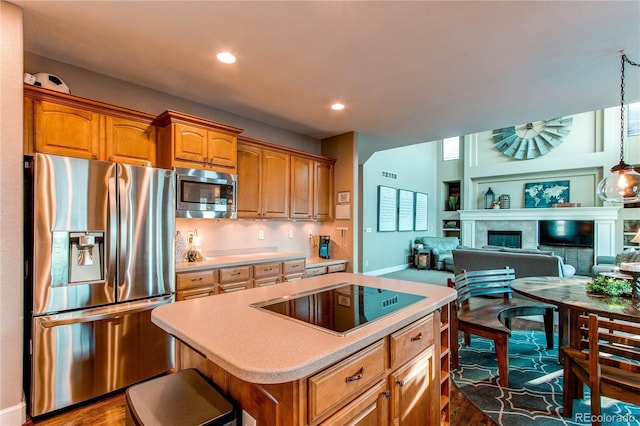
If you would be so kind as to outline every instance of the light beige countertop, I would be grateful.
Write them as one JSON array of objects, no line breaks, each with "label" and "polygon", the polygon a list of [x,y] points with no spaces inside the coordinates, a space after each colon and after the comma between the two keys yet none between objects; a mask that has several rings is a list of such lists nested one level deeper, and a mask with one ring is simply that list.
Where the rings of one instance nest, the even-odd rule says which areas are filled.
[{"label": "light beige countertop", "polygon": [[[348,273],[335,273],[297,281],[178,302],[153,309],[152,322],[203,354],[206,358],[240,379],[254,383],[284,383],[304,378],[321,370],[417,320],[455,299],[455,291],[445,286],[419,283]],[[427,298],[366,324],[344,336],[335,335],[283,316],[249,306],[254,303],[317,289],[340,283],[347,283],[422,295]]]},{"label": "light beige countertop", "polygon": [[337,264],[346,263],[349,261],[346,259],[328,259],[316,257],[311,258],[306,258],[306,268],[312,267],[316,267],[333,265]]},{"label": "light beige countertop", "polygon": [[300,253],[282,252],[267,252],[227,255],[207,257],[203,262],[184,262],[176,263],[175,270],[177,273],[219,268],[261,263],[293,260],[300,259],[304,259],[305,255]]}]

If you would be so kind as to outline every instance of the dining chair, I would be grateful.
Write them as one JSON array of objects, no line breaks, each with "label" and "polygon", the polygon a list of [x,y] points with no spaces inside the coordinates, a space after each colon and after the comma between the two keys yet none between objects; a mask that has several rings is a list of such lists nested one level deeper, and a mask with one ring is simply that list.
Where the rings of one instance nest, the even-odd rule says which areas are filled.
[{"label": "dining chair", "polygon": [[553,348],[553,318],[555,306],[523,298],[512,297],[513,293],[510,284],[515,277],[514,269],[507,267],[503,269],[472,271],[462,271],[452,279],[448,278],[448,286],[457,290],[458,294],[457,299],[451,314],[451,334],[452,366],[455,371],[459,365],[459,332],[464,332],[464,344],[468,347],[471,343],[470,335],[477,335],[494,341],[498,367],[499,386],[508,386],[508,339],[511,334],[511,318],[523,316],[543,315],[548,349]]},{"label": "dining chair", "polygon": [[640,324],[600,317],[595,314],[579,316],[580,349],[564,346],[560,349],[564,352],[564,370],[563,413],[564,417],[572,417],[574,400],[582,385],[586,383],[590,391],[592,425],[601,425],[601,395],[640,406]]}]

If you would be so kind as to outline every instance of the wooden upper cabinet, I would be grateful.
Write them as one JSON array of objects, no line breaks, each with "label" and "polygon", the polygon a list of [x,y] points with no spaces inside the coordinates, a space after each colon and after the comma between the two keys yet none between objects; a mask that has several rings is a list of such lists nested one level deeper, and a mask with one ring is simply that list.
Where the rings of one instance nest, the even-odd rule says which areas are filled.
[{"label": "wooden upper cabinet", "polygon": [[99,114],[80,108],[62,105],[53,102],[37,100],[33,102],[34,109],[33,113],[34,133],[33,143],[35,152],[91,159],[99,159],[100,143],[100,121]]},{"label": "wooden upper cabinet", "polygon": [[313,204],[314,200],[313,185],[314,163],[311,159],[295,156],[291,156],[291,183],[290,206],[290,217],[298,219],[311,219],[313,214]]},{"label": "wooden upper cabinet", "polygon": [[105,158],[109,161],[120,162],[145,166],[151,166],[156,164],[156,128],[152,123],[106,116],[106,153]]},{"label": "wooden upper cabinet", "polygon": [[187,161],[199,163],[204,163],[207,157],[208,139],[207,131],[203,128],[190,126],[178,123],[174,125],[173,131],[173,135],[175,143],[175,148],[174,159],[180,161]]},{"label": "wooden upper cabinet", "polygon": [[334,162],[325,162],[315,161],[314,164],[315,169],[314,178],[314,190],[313,192],[315,197],[314,204],[314,218],[318,220],[332,220],[334,216],[333,211],[334,197],[333,199],[334,187]]},{"label": "wooden upper cabinet", "polygon": [[238,185],[237,189],[238,199],[238,218],[288,218],[289,212],[289,155],[284,152],[265,149],[254,143],[248,143],[241,141],[254,141],[247,138],[242,137],[237,149],[238,167]]},{"label": "wooden upper cabinet", "polygon": [[156,130],[153,124],[154,116],[148,114],[37,87],[24,85],[25,99],[25,131],[25,155],[36,152],[90,159],[119,162],[136,165],[156,166]]},{"label": "wooden upper cabinet", "polygon": [[281,152],[267,150],[263,150],[262,157],[262,217],[269,218],[287,218],[289,214],[289,191],[290,187],[289,178],[289,164],[290,158],[288,154]]},{"label": "wooden upper cabinet", "polygon": [[159,146],[158,150],[159,164],[166,168],[181,167],[206,169],[226,173],[237,173],[237,136],[243,131],[241,129],[214,122],[174,111],[165,111],[157,119],[156,123],[159,129]]},{"label": "wooden upper cabinet", "polygon": [[228,134],[209,131],[208,134],[208,155],[209,163],[221,167],[226,167],[232,169],[236,169],[237,163],[237,137]]},{"label": "wooden upper cabinet", "polygon": [[238,163],[238,217],[247,218],[286,218],[302,220],[333,220],[334,159],[304,152],[241,136],[238,143],[237,153]]},{"label": "wooden upper cabinet", "polygon": [[237,209],[238,217],[245,218],[259,218],[261,214],[262,192],[261,184],[262,164],[262,150],[256,146],[239,143],[237,151],[238,174],[237,189]]}]

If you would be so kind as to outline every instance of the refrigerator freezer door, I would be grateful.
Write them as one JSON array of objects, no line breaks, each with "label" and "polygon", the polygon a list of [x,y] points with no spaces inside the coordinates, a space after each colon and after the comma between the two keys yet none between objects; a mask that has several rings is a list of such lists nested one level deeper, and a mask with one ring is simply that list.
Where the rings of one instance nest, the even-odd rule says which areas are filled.
[{"label": "refrigerator freezer door", "polygon": [[173,293],[175,289],[175,256],[174,245],[175,223],[175,177],[173,171],[128,165],[119,165],[118,172],[119,192],[120,196],[119,209],[120,234],[119,239],[119,268],[117,280],[117,301],[120,302]]},{"label": "refrigerator freezer door", "polygon": [[[109,265],[107,261],[115,247],[101,242],[93,248],[92,256],[100,264],[85,265],[79,264],[79,258],[74,250],[77,245],[78,238],[74,238],[74,231],[78,236],[88,232],[105,237],[115,224],[109,224],[109,192],[108,183],[115,178],[116,165],[112,163],[40,154],[34,156],[33,177],[33,230],[34,234],[33,251],[33,311],[35,315],[39,314],[86,308],[115,302],[115,291],[108,284],[107,280]],[[74,282],[73,274],[83,268],[91,270],[90,279],[85,282]]]},{"label": "refrigerator freezer door", "polygon": [[144,380],[174,368],[174,339],[151,322],[151,309],[174,300],[171,296],[81,311],[33,318],[33,352],[31,358],[31,379],[30,412],[32,416],[37,416],[90,399]]}]

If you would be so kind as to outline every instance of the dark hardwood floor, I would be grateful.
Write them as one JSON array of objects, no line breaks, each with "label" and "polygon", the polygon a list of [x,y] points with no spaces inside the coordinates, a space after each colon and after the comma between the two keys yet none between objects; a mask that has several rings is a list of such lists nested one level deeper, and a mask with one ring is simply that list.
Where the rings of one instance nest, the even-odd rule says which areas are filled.
[{"label": "dark hardwood floor", "polygon": [[[124,425],[126,405],[125,392],[119,392],[90,403],[50,416],[42,417],[36,420],[27,419],[25,426],[101,426]],[[451,403],[451,425],[472,425],[481,426],[496,425],[491,419],[470,403],[452,382]]]}]

